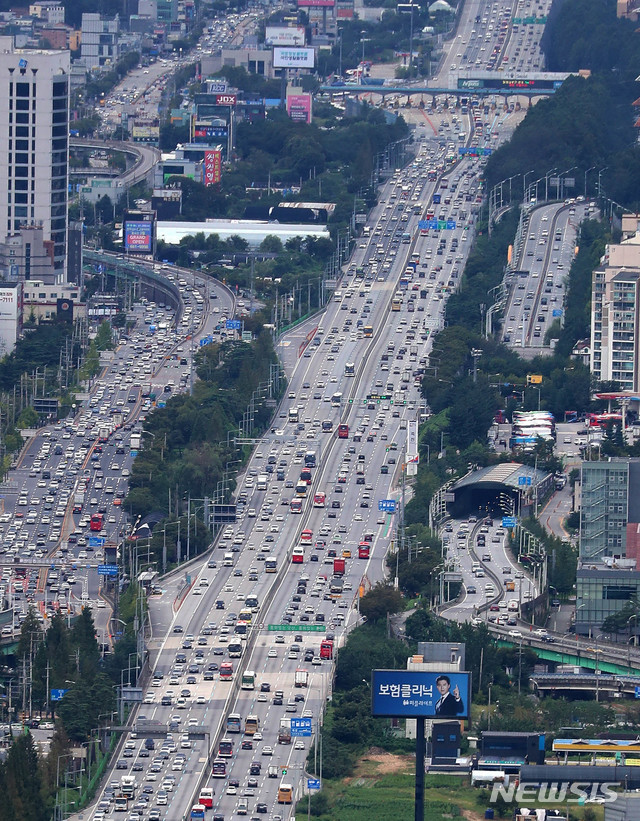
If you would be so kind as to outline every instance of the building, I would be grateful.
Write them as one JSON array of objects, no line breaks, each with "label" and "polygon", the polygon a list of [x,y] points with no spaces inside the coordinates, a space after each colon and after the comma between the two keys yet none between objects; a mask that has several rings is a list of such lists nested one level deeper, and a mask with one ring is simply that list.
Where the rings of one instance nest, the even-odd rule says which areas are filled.
[{"label": "building", "polygon": [[29,5],[29,16],[37,18],[50,24],[63,24],[65,21],[65,6],[53,0],[38,0],[40,1]]},{"label": "building", "polygon": [[[23,321],[34,320],[38,323],[51,321],[60,316],[70,315],[68,316],[78,315],[78,309],[84,310],[85,306],[79,304],[80,295],[79,286],[71,284],[61,284],[53,285],[33,280],[24,284],[23,313]],[[71,306],[69,311],[66,306]]]},{"label": "building", "polygon": [[0,357],[4,357],[12,352],[22,328],[23,301],[22,282],[0,283]]},{"label": "building", "polygon": [[583,461],[581,468],[580,557],[584,560],[598,560],[616,555],[626,556],[626,529],[629,515],[630,489],[630,475],[633,467],[634,485],[640,491],[640,460],[632,460],[620,458],[603,461]]},{"label": "building", "polygon": [[631,238],[620,244],[608,246],[604,259],[604,266],[594,271],[592,281],[591,322],[591,371],[596,381],[613,381],[618,383],[621,390],[636,391],[640,388],[640,357],[639,353],[640,327],[640,235],[634,234]]},{"label": "building", "polygon": [[112,19],[102,18],[99,13],[83,13],[81,28],[81,59],[87,70],[113,66],[119,60],[119,45],[120,23],[118,14]]},{"label": "building", "polygon": [[[66,280],[68,185],[68,141],[70,54],[66,51],[15,49],[12,37],[0,37],[0,94],[6,102],[0,110],[0,178],[4,179],[7,193],[0,201],[0,240],[15,234],[24,226],[41,227],[44,242],[51,242],[55,275],[59,282]],[[29,258],[30,250],[25,246],[25,256]]]},{"label": "building", "polygon": [[156,13],[158,22],[172,23],[178,21],[178,0],[156,0]]},{"label": "building", "polygon": [[576,633],[583,635],[592,635],[601,631],[603,620],[623,609],[629,602],[640,597],[640,459],[611,458],[603,461],[586,461],[582,463],[580,489],[580,528],[579,559],[576,587]]},{"label": "building", "polygon": [[54,266],[53,251],[53,243],[49,240],[44,240],[42,227],[33,226],[24,226],[17,232],[6,237],[4,242],[0,242],[0,270],[5,280],[12,281],[36,279],[54,284],[57,279]]}]

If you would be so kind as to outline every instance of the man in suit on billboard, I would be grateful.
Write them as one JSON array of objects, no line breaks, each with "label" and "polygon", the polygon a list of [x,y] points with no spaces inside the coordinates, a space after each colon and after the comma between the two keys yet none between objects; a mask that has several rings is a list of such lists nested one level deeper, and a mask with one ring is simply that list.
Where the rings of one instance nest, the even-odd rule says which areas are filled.
[{"label": "man in suit on billboard", "polygon": [[436,680],[436,684],[440,697],[436,703],[435,708],[435,716],[454,716],[463,713],[465,708],[464,703],[460,695],[459,689],[457,685],[451,691],[451,682],[449,677],[445,675],[440,675]]}]

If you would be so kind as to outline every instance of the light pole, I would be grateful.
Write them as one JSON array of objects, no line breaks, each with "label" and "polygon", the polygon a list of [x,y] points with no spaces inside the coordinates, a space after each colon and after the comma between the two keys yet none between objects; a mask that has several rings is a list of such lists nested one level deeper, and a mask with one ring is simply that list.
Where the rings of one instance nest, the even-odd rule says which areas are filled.
[{"label": "light pole", "polygon": [[559,182],[560,195],[558,199],[562,200],[564,199],[565,187],[564,181],[565,179],[565,175],[569,173],[574,170],[578,166],[574,166],[560,173],[558,182]]},{"label": "light pole", "polygon": [[527,184],[527,178],[530,174],[534,174],[535,173],[534,169],[524,173],[523,178],[523,200],[527,199],[526,198]]},{"label": "light pole", "polygon": [[552,174],[557,173],[557,168],[553,168],[545,174],[545,202],[548,201],[548,186],[549,178]]},{"label": "light pole", "polygon": [[597,166],[593,166],[589,168],[584,172],[584,195],[586,199],[587,193],[587,176],[590,171],[594,170]]},{"label": "light pole", "polygon": [[338,76],[342,79],[342,51],[343,43],[342,41],[343,29],[339,28],[338,30],[339,44],[339,57]]},{"label": "light pole", "polygon": [[600,200],[601,196],[601,177],[604,172],[604,171],[608,170],[609,167],[604,167],[598,171],[597,193],[597,196]]}]

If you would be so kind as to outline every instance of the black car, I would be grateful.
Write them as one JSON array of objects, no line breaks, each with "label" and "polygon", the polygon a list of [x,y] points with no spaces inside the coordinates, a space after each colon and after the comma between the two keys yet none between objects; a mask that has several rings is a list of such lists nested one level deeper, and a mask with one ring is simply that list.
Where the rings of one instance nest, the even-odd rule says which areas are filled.
[{"label": "black car", "polygon": [[[340,501],[335,500],[333,501],[332,502],[331,507],[334,509],[339,509],[341,505],[340,506]],[[175,633],[175,628],[174,631]]]}]

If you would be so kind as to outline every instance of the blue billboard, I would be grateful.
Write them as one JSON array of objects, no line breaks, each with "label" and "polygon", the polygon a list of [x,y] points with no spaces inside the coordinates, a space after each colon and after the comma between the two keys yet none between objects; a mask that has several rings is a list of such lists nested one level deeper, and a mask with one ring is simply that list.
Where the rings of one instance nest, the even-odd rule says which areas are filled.
[{"label": "blue billboard", "polygon": [[466,672],[458,673],[443,673],[408,670],[373,670],[372,675],[372,715],[380,717],[393,717],[468,718],[470,710],[470,674]]},{"label": "blue billboard", "polygon": [[125,220],[124,225],[124,243],[125,253],[130,254],[144,254],[149,255],[153,253],[153,221]]}]

